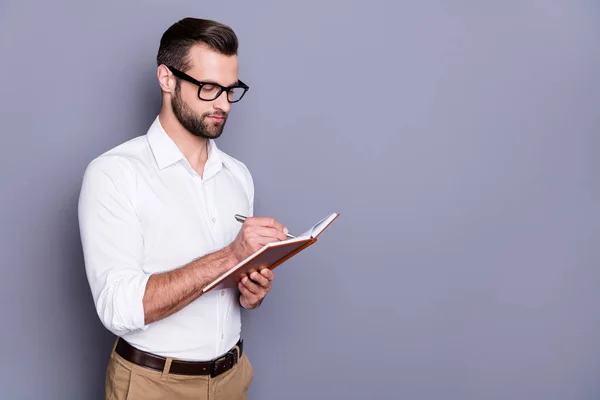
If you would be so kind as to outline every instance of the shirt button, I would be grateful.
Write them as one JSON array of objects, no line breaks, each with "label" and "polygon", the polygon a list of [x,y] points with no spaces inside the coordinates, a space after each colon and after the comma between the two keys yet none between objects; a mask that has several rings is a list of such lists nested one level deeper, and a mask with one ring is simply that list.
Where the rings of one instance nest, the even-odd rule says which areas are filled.
[{"label": "shirt button", "polygon": [[225,295],[225,291],[223,289],[221,292],[221,296],[224,296]]},{"label": "shirt button", "polygon": [[224,333],[221,334],[221,339],[225,338],[224,337]]},{"label": "shirt button", "polygon": [[214,218],[212,218],[212,222],[215,223],[216,221],[216,219]]}]

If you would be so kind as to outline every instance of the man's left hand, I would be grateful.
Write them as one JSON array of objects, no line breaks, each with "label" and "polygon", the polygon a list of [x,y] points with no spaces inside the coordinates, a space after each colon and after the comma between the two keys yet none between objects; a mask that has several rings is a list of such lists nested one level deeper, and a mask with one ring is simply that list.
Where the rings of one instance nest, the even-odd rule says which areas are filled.
[{"label": "man's left hand", "polygon": [[269,268],[264,268],[259,272],[254,271],[249,276],[245,276],[238,284],[238,287],[241,293],[240,300],[240,305],[247,309],[252,309],[258,307],[271,288],[272,284],[271,283],[274,278],[274,274]]}]

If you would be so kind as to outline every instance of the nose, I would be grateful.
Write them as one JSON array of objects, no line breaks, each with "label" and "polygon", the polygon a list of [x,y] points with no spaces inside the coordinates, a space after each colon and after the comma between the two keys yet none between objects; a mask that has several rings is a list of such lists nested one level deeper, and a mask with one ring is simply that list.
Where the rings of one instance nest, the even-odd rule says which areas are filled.
[{"label": "nose", "polygon": [[218,98],[214,100],[214,107],[223,111],[226,113],[228,113],[230,109],[231,105],[227,99],[227,92],[223,91],[219,96]]}]

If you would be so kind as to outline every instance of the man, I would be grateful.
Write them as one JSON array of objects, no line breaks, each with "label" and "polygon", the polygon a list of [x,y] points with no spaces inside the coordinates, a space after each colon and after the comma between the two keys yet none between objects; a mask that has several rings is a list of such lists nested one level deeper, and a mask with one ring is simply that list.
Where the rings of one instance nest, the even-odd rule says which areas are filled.
[{"label": "man", "polygon": [[[221,135],[232,104],[240,100],[249,87],[238,79],[237,37],[229,27],[215,21],[187,18],[172,25],[162,36],[157,58],[157,78],[162,92],[162,108],[146,134],[125,142],[94,159],[85,170],[79,202],[79,216],[86,271],[97,312],[104,326],[118,337],[110,357],[106,373],[105,397],[111,399],[245,399],[254,374],[241,339],[240,306],[250,310],[257,307],[271,288],[273,273],[268,268],[244,278],[239,284],[225,283],[203,295],[202,288],[267,243],[286,239],[287,229],[274,219],[253,216],[254,190],[252,177],[245,165],[217,148],[214,140]],[[249,216],[243,224],[235,220],[235,213]]]}]

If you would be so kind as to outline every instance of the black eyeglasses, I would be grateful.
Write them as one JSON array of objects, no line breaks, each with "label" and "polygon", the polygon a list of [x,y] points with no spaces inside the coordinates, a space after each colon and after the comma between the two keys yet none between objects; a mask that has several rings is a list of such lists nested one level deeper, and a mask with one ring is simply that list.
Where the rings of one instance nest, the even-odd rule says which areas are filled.
[{"label": "black eyeglasses", "polygon": [[221,95],[223,91],[227,91],[227,100],[231,103],[239,102],[250,87],[238,79],[238,84],[226,87],[213,82],[202,82],[195,79],[185,73],[170,66],[167,66],[172,72],[176,76],[182,79],[199,86],[198,93],[199,99],[206,101],[212,101],[216,99]]}]

